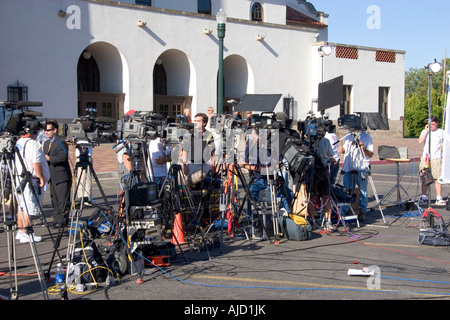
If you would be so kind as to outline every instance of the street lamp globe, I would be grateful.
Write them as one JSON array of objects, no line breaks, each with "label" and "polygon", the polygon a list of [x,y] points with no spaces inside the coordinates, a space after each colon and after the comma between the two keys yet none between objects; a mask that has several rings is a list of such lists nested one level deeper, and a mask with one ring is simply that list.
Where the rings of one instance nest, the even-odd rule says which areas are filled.
[{"label": "street lamp globe", "polygon": [[436,74],[436,73],[440,72],[440,71],[442,68],[441,64],[436,61],[436,58],[434,62],[427,65],[427,69],[431,72]]},{"label": "street lamp globe", "polygon": [[218,13],[216,15],[216,19],[218,24],[225,24],[227,19],[226,13],[222,10],[224,9],[220,9]]}]

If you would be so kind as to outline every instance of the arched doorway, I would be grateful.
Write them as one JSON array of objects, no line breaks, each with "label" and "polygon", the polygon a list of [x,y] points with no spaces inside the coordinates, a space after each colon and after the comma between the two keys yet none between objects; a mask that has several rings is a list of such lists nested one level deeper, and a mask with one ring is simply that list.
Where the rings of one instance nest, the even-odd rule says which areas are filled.
[{"label": "arched doorway", "polygon": [[161,54],[156,61],[153,72],[153,80],[154,112],[158,113],[170,118],[176,118],[177,114],[182,114],[186,108],[191,108],[192,104],[194,88],[193,83],[194,73],[189,60],[185,53],[178,50],[172,49]]},{"label": "arched doorway", "polygon": [[254,78],[253,73],[247,61],[241,55],[230,55],[224,59],[224,100],[223,104],[225,113],[231,114],[233,105],[227,101],[234,100],[240,103],[240,99],[246,94],[250,94],[254,93]]},{"label": "arched doorway", "polygon": [[89,45],[80,55],[77,66],[78,102],[78,117],[85,116],[88,114],[92,114],[101,120],[115,122],[124,114],[124,103],[125,99],[124,80],[127,69],[122,56],[114,46],[104,42],[100,42]]}]

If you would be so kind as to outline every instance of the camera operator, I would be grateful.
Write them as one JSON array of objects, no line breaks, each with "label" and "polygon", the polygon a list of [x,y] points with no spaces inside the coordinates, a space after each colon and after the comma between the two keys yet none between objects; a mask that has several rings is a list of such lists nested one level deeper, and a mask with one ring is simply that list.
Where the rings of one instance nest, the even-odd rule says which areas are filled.
[{"label": "camera operator", "polygon": [[[120,182],[122,178],[122,177],[127,174],[132,170],[133,163],[132,161],[131,154],[132,154],[128,144],[124,142],[121,143],[121,144],[117,146],[118,148],[116,152],[118,164],[118,170],[117,168],[119,179]],[[123,115],[128,116],[129,116],[133,115],[136,111],[134,110],[130,110]]]},{"label": "camera operator", "polygon": [[150,140],[149,147],[148,145],[149,157],[151,162],[151,166],[153,170],[154,181],[158,186],[164,180],[168,172],[167,163],[171,161],[171,155],[169,146],[164,147],[161,138],[157,136],[157,138]]},{"label": "camera operator", "polygon": [[50,175],[50,188],[53,210],[53,227],[58,228],[62,225],[68,223],[68,216],[67,211],[70,206],[70,195],[72,174],[69,162],[68,145],[58,134],[58,124],[56,120],[49,120],[46,125],[46,135],[49,140],[44,142],[43,149],[49,167]]},{"label": "camera operator", "polygon": [[325,138],[330,142],[332,148],[334,161],[331,163],[329,163],[330,169],[330,182],[332,186],[336,183],[336,179],[339,169],[340,161],[339,150],[339,143],[338,145],[339,140],[336,134],[330,130],[329,126],[326,130]]},{"label": "camera operator", "polygon": [[[339,152],[344,154],[344,163],[341,171],[344,173],[343,181],[344,187],[354,190],[357,185],[359,189],[358,205],[359,207],[358,218],[362,221],[364,220],[368,202],[368,194],[367,190],[368,182],[368,176],[370,173],[370,159],[374,153],[374,148],[371,136],[365,131],[360,131],[356,132],[350,132],[345,139],[342,147],[339,148]],[[348,212],[348,207],[342,207],[342,214],[344,215]]]},{"label": "camera operator", "polygon": [[215,151],[213,135],[210,131],[206,130],[206,126],[208,122],[208,116],[203,113],[197,113],[194,118],[194,129],[191,137],[191,141],[182,141],[182,168],[183,172],[193,184],[200,182],[210,173],[214,165],[214,151]]},{"label": "camera operator", "polygon": [[[260,145],[260,129],[256,128],[252,128],[248,137],[245,153],[245,162],[242,167],[248,170],[250,179],[249,188],[250,193],[254,201],[259,202],[259,195],[260,191],[266,190],[268,186],[267,176],[274,176],[275,181],[278,183],[282,178],[284,182],[277,184],[277,196],[281,197],[282,205],[286,210],[288,214],[290,210],[289,208],[292,201],[293,195],[292,191],[287,186],[283,177],[279,176],[279,173],[276,168],[272,167],[272,163],[263,163],[261,159],[261,153],[266,152],[266,158],[270,160],[271,150],[265,146]],[[248,210],[247,212],[250,222],[253,218],[250,199],[248,200]]]},{"label": "camera operator", "polygon": [[[33,233],[27,233],[23,230],[31,226],[32,217],[40,215],[39,204],[43,198],[43,188],[50,178],[49,168],[40,144],[35,140],[37,132],[25,127],[22,137],[17,141],[16,146],[26,168],[22,167],[21,161],[16,158],[15,163],[19,176],[23,170],[27,170],[31,175],[31,183],[26,183],[24,190],[19,190],[23,193],[18,198],[17,223],[19,229],[16,236],[16,240],[20,240],[20,243],[30,242],[30,236],[35,242],[39,242],[43,239]],[[18,184],[23,185],[23,181],[18,181]],[[34,192],[30,189],[34,187]],[[24,176],[22,179],[26,179]]]},{"label": "camera operator", "polygon": [[[440,161],[442,157],[443,133],[442,129],[438,128],[439,122],[437,116],[431,116],[431,123],[427,123],[418,140],[419,144],[423,144],[423,152],[421,158],[419,170],[421,170],[428,166],[431,166],[432,175],[435,181],[436,200],[435,204],[438,206],[445,206],[446,202],[442,198],[442,184],[438,180],[441,166]],[[428,205],[428,200],[427,196],[428,192],[428,186],[422,183],[422,194],[419,200],[419,205]],[[430,150],[430,139],[431,141],[431,154],[429,154]],[[429,163],[427,163],[427,154],[429,157]],[[429,132],[431,129],[431,136],[429,136]]]}]

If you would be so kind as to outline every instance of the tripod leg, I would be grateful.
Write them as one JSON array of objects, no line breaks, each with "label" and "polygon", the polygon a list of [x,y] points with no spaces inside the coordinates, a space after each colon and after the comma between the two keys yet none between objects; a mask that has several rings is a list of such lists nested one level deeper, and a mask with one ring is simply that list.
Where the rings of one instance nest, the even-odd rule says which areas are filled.
[{"label": "tripod leg", "polygon": [[369,172],[368,178],[374,194],[376,199],[376,201],[378,205],[380,212],[381,215],[385,225],[387,224],[383,213],[382,207],[380,203],[380,200],[377,193],[372,177],[370,173]]},{"label": "tripod leg", "polygon": [[38,276],[39,282],[41,286],[41,289],[43,294],[44,300],[48,300],[48,294],[45,282],[44,281],[44,275],[41,268],[41,264],[39,259],[39,255],[37,253],[35,242],[33,238],[33,232],[32,228],[28,228],[27,231],[28,234],[30,239],[30,246],[33,256],[36,269]]},{"label": "tripod leg", "polygon": [[10,296],[11,300],[16,300],[18,296],[17,268],[16,256],[15,243],[15,232],[16,230],[15,225],[16,225],[14,220],[8,220],[4,219],[5,223],[7,235],[8,253],[9,270],[10,284]]}]

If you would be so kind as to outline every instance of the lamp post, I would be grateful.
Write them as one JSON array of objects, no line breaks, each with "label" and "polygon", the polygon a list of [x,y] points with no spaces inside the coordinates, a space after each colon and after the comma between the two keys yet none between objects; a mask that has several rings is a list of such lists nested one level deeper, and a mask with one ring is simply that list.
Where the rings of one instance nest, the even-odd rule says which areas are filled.
[{"label": "lamp post", "polygon": [[[428,147],[429,161],[430,173],[431,171],[431,128],[432,106],[432,76],[440,71],[442,67],[440,63],[435,60],[433,63],[429,63],[425,68],[428,72],[428,111],[429,115],[428,122]],[[431,207],[431,189],[428,185],[428,209],[423,214],[428,218],[427,212],[430,211],[435,212]],[[429,221],[430,226],[434,226],[434,221],[430,214]]]},{"label": "lamp post", "polygon": [[217,102],[217,114],[219,115],[223,114],[223,100],[224,96],[223,87],[223,40],[225,36],[226,25],[226,21],[227,17],[225,12],[221,8],[216,16],[218,32],[219,44],[219,58],[218,79]]}]

